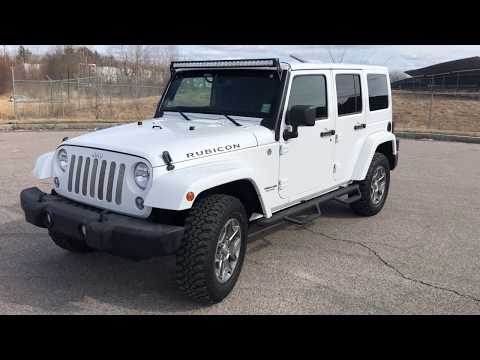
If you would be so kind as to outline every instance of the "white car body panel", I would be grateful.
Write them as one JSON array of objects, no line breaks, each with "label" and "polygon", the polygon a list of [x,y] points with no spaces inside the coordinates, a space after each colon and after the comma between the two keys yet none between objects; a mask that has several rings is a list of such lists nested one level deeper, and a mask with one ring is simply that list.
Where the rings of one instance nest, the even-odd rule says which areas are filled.
[{"label": "white car body panel", "polygon": [[[228,162],[222,162],[203,163],[199,165],[186,167],[174,171],[161,174],[154,173],[154,185],[146,200],[146,205],[165,209],[178,210],[184,210],[191,207],[191,202],[186,201],[186,193],[193,192],[196,196],[205,190],[230,182],[243,179],[250,181],[254,186],[258,195],[260,191],[254,179],[255,176],[253,167],[243,163],[233,160]],[[163,189],[168,189],[167,193]]]},{"label": "white car body panel", "polygon": [[396,154],[397,152],[396,146],[395,135],[391,133],[385,132],[378,132],[368,136],[365,140],[361,149],[359,152],[355,167],[352,176],[352,180],[360,180],[364,179],[366,175],[372,159],[375,153],[376,148],[381,144],[388,142],[392,142],[393,153]]},{"label": "white car body panel", "polygon": [[43,154],[37,158],[32,174],[33,174],[33,176],[39,179],[45,179],[50,178],[54,175],[52,175],[53,169],[53,160],[55,152],[48,152],[44,154]]}]

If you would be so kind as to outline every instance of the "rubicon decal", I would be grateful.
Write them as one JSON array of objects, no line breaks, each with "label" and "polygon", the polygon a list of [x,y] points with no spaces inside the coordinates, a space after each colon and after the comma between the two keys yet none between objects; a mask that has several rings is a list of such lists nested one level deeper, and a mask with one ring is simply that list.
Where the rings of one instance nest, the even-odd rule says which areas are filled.
[{"label": "rubicon decal", "polygon": [[230,144],[228,145],[205,149],[200,151],[192,152],[186,154],[187,158],[192,158],[204,156],[219,153],[231,151],[236,149],[240,149],[242,147],[238,144]]}]

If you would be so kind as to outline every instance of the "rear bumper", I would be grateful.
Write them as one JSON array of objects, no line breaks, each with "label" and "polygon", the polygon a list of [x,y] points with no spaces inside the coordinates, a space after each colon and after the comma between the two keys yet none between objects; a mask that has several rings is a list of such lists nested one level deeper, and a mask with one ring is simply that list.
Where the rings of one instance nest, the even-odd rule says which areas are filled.
[{"label": "rear bumper", "polygon": [[95,249],[117,255],[134,258],[148,258],[156,256],[174,254],[180,246],[183,235],[184,228],[180,226],[154,223],[146,219],[140,219],[104,211],[69,200],[56,194],[47,194],[35,187],[23,190],[20,195],[21,204],[27,222],[40,227],[47,228],[52,232],[83,240],[91,247]]}]

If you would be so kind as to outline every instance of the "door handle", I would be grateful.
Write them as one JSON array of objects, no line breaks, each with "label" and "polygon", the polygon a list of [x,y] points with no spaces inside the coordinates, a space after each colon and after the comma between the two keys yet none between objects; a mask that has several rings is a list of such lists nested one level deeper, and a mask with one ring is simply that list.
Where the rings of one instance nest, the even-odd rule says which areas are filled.
[{"label": "door handle", "polygon": [[331,136],[335,135],[335,129],[334,131],[333,129],[328,131],[322,132],[320,134],[321,137]]},{"label": "door handle", "polygon": [[366,127],[366,123],[362,123],[364,124],[360,124],[354,125],[354,130],[358,130],[365,129]]}]

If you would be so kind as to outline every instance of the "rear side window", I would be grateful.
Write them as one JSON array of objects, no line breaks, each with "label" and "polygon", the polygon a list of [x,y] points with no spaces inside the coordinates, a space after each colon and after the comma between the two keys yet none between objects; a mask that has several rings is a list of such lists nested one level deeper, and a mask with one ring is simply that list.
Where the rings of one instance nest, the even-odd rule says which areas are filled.
[{"label": "rear side window", "polygon": [[388,108],[388,86],[387,79],[386,75],[382,74],[368,74],[367,77],[368,88],[369,98],[369,107],[370,111],[374,111]]},{"label": "rear side window", "polygon": [[324,75],[299,75],[294,77],[292,84],[291,93],[288,108],[288,110],[297,105],[308,105],[316,107],[316,118],[319,119],[328,117],[327,100],[326,80]]},{"label": "rear side window", "polygon": [[338,114],[339,116],[351,114],[358,113],[362,111],[362,100],[360,79],[360,75],[356,74],[337,74],[336,77],[337,101],[338,105]]}]

